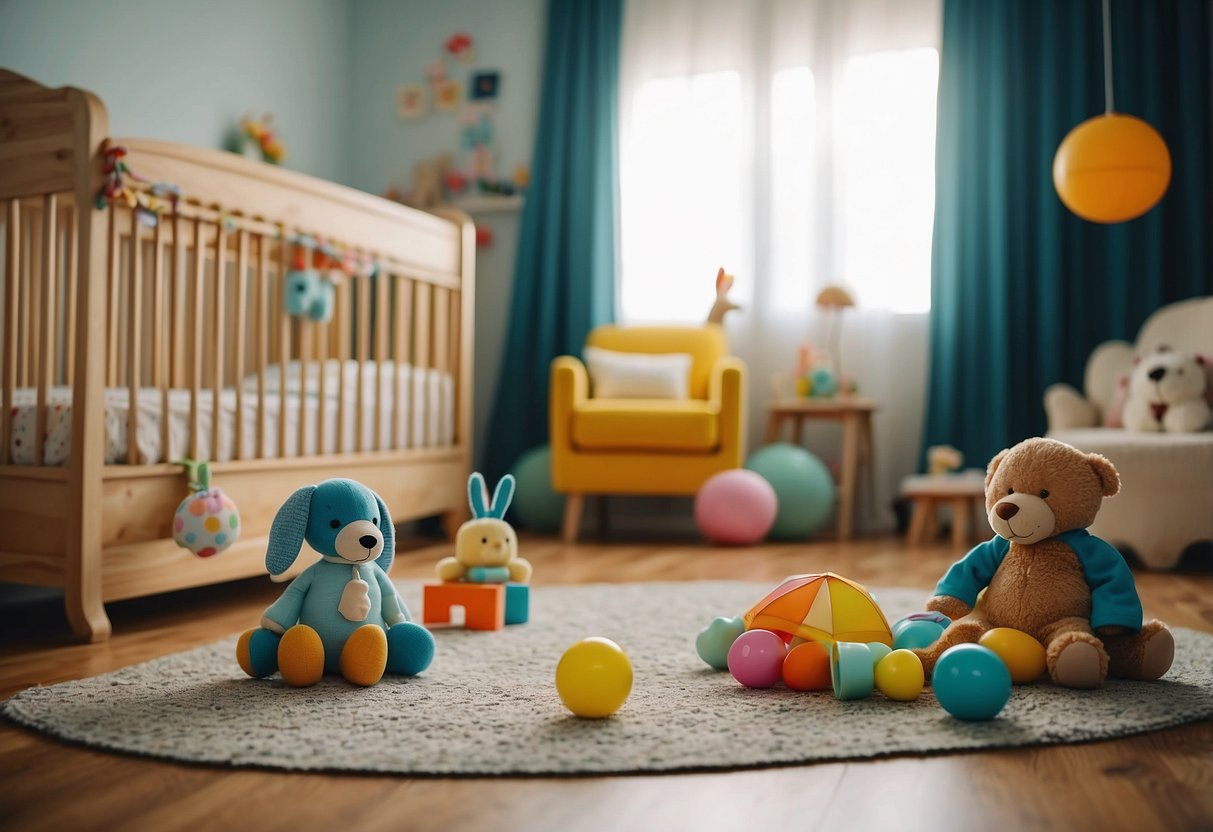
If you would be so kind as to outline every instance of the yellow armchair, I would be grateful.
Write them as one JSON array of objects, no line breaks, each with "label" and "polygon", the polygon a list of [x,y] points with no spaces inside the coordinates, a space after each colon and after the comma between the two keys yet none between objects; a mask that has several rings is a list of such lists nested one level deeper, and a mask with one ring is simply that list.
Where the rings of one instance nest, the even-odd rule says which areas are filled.
[{"label": "yellow armchair", "polygon": [[691,327],[598,327],[589,334],[586,345],[619,352],[690,354],[692,358],[687,399],[594,399],[587,370],[578,358],[561,355],[551,365],[550,404],[550,438],[553,487],[567,496],[563,532],[566,542],[576,540],[586,495],[691,495],[713,474],[741,466],[743,457],[745,364],[727,353],[727,343],[719,324]]}]

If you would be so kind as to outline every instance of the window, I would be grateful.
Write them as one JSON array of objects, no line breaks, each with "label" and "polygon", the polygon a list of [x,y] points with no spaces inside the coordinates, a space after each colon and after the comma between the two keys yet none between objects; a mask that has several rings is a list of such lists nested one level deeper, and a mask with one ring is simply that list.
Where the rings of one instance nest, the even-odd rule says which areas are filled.
[{"label": "window", "polygon": [[842,282],[856,289],[860,306],[886,308],[896,312],[926,312],[930,306],[930,269],[934,203],[935,121],[938,56],[934,49],[916,49],[853,57],[847,64],[839,104],[839,139],[835,201],[842,224],[840,236]]},{"label": "window", "polygon": [[[748,128],[742,114],[757,112],[738,72],[714,72],[641,83],[628,103],[630,123],[621,157],[621,313],[624,321],[701,320],[711,301],[711,281],[720,265],[738,273],[741,301],[754,281],[762,282],[761,302],[774,317],[804,315],[820,287],[839,282],[854,291],[861,306],[906,313],[926,312],[930,304],[930,261],[934,203],[934,142],[938,53],[922,47],[856,55],[836,65],[824,80],[805,65],[781,69],[769,76],[769,109],[756,117],[768,118],[769,147],[759,147],[752,139],[763,132]],[[760,198],[767,201],[765,213],[750,210]],[[752,228],[755,215],[765,217],[764,228]],[[754,245],[766,247],[758,258],[752,255]],[[755,264],[769,273],[754,277]]]},{"label": "window", "polygon": [[719,266],[735,269],[742,256],[744,209],[742,179],[748,164],[743,152],[740,78],[734,71],[646,82],[637,92],[632,103],[632,129],[621,155],[621,255],[623,280],[619,297],[624,319],[631,322],[703,319],[712,303],[714,280]]}]

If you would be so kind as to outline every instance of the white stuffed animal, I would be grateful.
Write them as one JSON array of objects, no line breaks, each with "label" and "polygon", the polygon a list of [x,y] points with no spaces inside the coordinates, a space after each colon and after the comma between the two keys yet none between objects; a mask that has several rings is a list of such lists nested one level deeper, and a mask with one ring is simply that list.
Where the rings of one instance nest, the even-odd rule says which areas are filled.
[{"label": "white stuffed animal", "polygon": [[1210,408],[1206,398],[1207,375],[1203,357],[1182,354],[1160,346],[1156,351],[1137,359],[1129,381],[1129,389],[1123,412],[1123,424],[1126,429],[1135,431],[1192,432],[1203,430],[1210,420]]}]

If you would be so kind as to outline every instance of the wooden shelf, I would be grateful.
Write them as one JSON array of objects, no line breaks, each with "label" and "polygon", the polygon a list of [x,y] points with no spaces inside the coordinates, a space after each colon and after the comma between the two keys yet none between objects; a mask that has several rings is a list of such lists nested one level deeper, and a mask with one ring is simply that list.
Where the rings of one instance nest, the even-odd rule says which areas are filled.
[{"label": "wooden shelf", "polygon": [[483,213],[520,211],[524,203],[524,197],[518,193],[514,195],[477,195],[455,199],[451,203],[451,207],[464,211],[470,214]]}]

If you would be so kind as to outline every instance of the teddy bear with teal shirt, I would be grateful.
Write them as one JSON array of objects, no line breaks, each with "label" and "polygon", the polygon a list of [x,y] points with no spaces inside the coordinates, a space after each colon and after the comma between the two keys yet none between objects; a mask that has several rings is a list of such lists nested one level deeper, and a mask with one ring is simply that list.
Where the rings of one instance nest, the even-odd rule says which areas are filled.
[{"label": "teddy bear with teal shirt", "polygon": [[387,673],[415,676],[432,662],[435,641],[427,629],[415,623],[387,574],[394,556],[394,531],[390,515],[381,498],[368,488],[350,479],[332,479],[299,489],[280,508],[272,524],[266,560],[267,570],[275,577],[284,573],[297,558],[305,541],[322,557],[293,580],[281,597],[264,612],[260,627],[243,633],[237,644],[237,659],[243,671],[260,679],[279,670],[288,685],[303,687],[315,684],[326,673],[339,673],[353,685],[374,685]]}]

